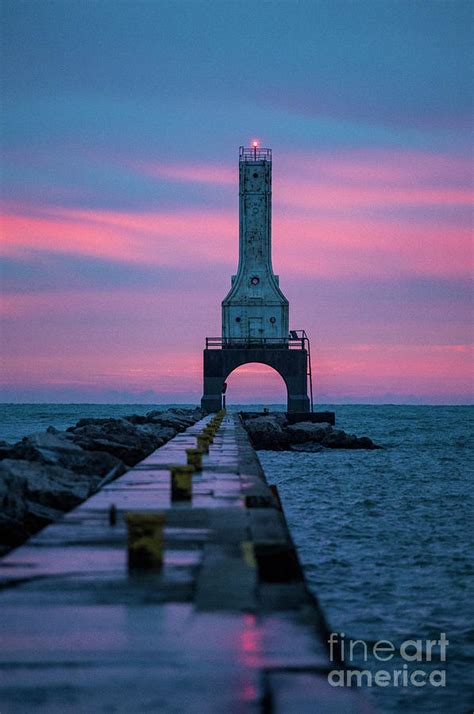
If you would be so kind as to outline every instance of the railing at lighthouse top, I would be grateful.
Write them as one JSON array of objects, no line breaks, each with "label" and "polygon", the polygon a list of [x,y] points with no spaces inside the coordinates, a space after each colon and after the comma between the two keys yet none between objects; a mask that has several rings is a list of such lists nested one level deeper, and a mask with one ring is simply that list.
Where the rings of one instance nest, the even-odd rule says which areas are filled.
[{"label": "railing at lighthouse top", "polygon": [[206,337],[206,349],[267,348],[279,348],[298,349],[300,350],[305,349],[308,341],[307,335],[296,336],[296,332],[294,336],[290,336],[286,338],[278,338],[272,337],[268,338],[251,336],[244,338],[240,338]]},{"label": "railing at lighthouse top", "polygon": [[239,151],[239,162],[244,163],[261,161],[272,162],[272,150],[267,148],[263,148],[259,147],[254,144],[252,147],[248,147],[240,146]]}]

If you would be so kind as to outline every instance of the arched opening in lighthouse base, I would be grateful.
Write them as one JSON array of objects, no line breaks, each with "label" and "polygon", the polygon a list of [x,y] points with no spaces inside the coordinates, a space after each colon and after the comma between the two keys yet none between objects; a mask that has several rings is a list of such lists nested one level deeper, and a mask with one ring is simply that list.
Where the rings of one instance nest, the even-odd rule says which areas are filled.
[{"label": "arched opening in lighthouse base", "polygon": [[282,349],[271,347],[239,348],[241,347],[216,349],[208,348],[204,349],[204,387],[201,405],[204,411],[209,412],[217,411],[221,408],[224,386],[229,375],[239,367],[253,363],[264,364],[276,371],[281,377],[286,385],[287,391],[287,412],[308,412],[310,408],[307,380],[307,351],[303,349]]},{"label": "arched opening in lighthouse base", "polygon": [[250,362],[235,368],[227,377],[225,381],[227,385],[225,396],[226,407],[230,407],[234,405],[251,405],[261,409],[269,406],[286,409],[288,394],[288,389],[285,381],[281,374],[274,368],[259,362]]}]

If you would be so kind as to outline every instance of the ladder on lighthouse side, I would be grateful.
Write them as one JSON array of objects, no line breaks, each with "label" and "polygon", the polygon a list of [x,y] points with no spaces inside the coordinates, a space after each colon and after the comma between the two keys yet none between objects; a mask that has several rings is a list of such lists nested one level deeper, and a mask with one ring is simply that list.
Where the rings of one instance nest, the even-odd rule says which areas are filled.
[{"label": "ladder on lighthouse side", "polygon": [[301,348],[306,349],[307,355],[307,371],[306,373],[310,397],[310,411],[314,412],[313,399],[313,392],[312,369],[311,359],[310,340],[305,330],[291,330],[289,334],[290,340],[296,340],[301,341]]}]

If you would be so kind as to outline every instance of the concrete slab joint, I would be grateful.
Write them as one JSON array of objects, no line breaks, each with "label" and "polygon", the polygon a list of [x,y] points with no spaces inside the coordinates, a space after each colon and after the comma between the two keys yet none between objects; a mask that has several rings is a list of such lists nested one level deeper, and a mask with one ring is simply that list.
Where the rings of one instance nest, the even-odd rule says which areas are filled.
[{"label": "concrete slab joint", "polygon": [[324,674],[330,665],[326,646],[322,614],[308,590],[282,512],[271,505],[272,493],[242,425],[236,416],[225,416],[203,458],[201,471],[193,472],[191,500],[173,501],[169,464],[185,464],[187,450],[195,448],[196,438],[212,421],[208,416],[192,426],[28,542],[3,558],[0,576],[0,663],[3,667],[0,685],[1,712],[44,714],[106,712],[170,712],[218,714],[222,712],[302,714],[306,712],[363,713],[358,693],[331,689]]}]

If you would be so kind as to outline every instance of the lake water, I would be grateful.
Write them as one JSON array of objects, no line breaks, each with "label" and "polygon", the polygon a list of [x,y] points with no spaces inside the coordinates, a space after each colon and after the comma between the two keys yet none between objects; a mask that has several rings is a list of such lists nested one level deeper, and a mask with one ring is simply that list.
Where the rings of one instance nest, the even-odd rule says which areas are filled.
[{"label": "lake water", "polygon": [[[385,449],[374,451],[327,450],[313,454],[258,452],[269,482],[277,484],[287,519],[310,585],[322,605],[331,630],[346,641],[362,639],[367,645],[354,645],[352,663],[373,674],[384,669],[392,677],[394,670],[426,673],[415,677],[416,684],[403,685],[403,677],[382,687],[373,684],[369,691],[379,712],[466,714],[474,710],[474,641],[473,454],[469,439],[472,432],[472,407],[389,406],[335,406],[337,425],[352,433],[368,435]],[[423,661],[410,661],[388,649],[383,657],[393,656],[384,663],[373,656],[373,643],[385,639],[398,650],[406,640],[422,640]],[[426,662],[426,639],[438,640],[444,631],[448,640],[445,662],[440,662],[440,648],[432,646],[432,663]],[[433,669],[446,670],[446,687],[433,685],[425,681]],[[414,646],[406,645],[405,654],[417,656]],[[441,675],[434,675],[435,682],[442,682]]]},{"label": "lake water", "polygon": [[[365,687],[380,713],[466,714],[474,710],[474,570],[472,481],[474,469],[471,441],[473,409],[469,407],[417,406],[324,406],[320,408],[336,410],[337,425],[357,435],[368,435],[385,449],[374,451],[326,450],[318,453],[258,452],[269,482],[278,485],[286,516],[312,591],[317,595],[332,631],[341,641],[362,640],[362,644],[354,645],[354,657],[345,661],[373,675],[372,687]],[[167,405],[4,405],[0,405],[0,437],[12,441],[51,425],[63,430],[81,418],[143,414],[153,409],[165,409]],[[447,634],[446,661],[440,661],[440,646],[432,645],[432,662],[427,662],[426,640],[439,641],[441,633]],[[373,644],[383,639],[395,649],[388,661],[379,661],[373,654]],[[384,686],[376,686],[373,679],[383,669],[391,680]],[[422,652],[417,654],[414,645],[407,644],[404,658],[398,650],[408,640],[421,641]],[[434,683],[440,683],[445,669],[446,686],[434,686],[428,680],[435,670]],[[417,669],[420,673],[404,687],[403,672],[407,678]],[[402,672],[395,687],[393,679],[395,669]]]}]

